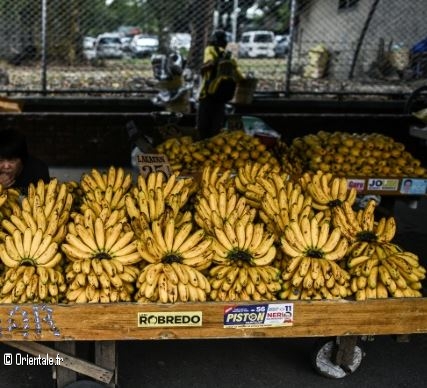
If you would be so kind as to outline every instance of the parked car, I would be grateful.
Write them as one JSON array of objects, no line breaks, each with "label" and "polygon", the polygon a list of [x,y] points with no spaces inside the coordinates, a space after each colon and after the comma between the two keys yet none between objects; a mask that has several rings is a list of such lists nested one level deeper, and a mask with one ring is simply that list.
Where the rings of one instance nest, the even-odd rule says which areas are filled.
[{"label": "parked car", "polygon": [[120,26],[117,30],[118,33],[123,37],[132,37],[136,35],[141,34],[142,32],[140,28],[136,26]]},{"label": "parked car", "polygon": [[271,31],[263,31],[252,31],[246,32],[242,34],[241,39],[239,43],[239,57],[248,57],[252,58],[263,57],[273,58],[275,55],[274,49],[275,47],[275,34]]},{"label": "parked car", "polygon": [[284,57],[288,52],[289,48],[289,35],[283,35],[279,36],[276,36],[276,44],[274,49],[275,55],[278,58]]},{"label": "parked car", "polygon": [[188,51],[190,50],[191,44],[191,35],[188,33],[172,33],[170,39],[170,47],[175,50],[179,50],[184,49]]},{"label": "parked car", "polygon": [[126,36],[125,37],[121,37],[120,39],[122,46],[122,51],[129,54],[131,51],[130,46],[131,40],[132,42],[132,37]]},{"label": "parked car", "polygon": [[96,38],[89,36],[85,36],[83,39],[83,48],[86,49],[93,49],[95,48]]},{"label": "parked car", "polygon": [[83,39],[83,53],[84,57],[88,60],[94,59],[96,56],[95,46],[96,44],[96,38],[89,36],[85,36]]},{"label": "parked car", "polygon": [[95,48],[97,58],[117,58],[119,59],[123,57],[122,43],[118,34],[111,34],[105,33],[107,34],[102,34],[98,36],[96,41]]},{"label": "parked car", "polygon": [[135,36],[132,40],[129,46],[133,57],[139,58],[148,57],[158,51],[159,45],[159,40],[157,36],[153,35],[144,34],[140,34]]}]

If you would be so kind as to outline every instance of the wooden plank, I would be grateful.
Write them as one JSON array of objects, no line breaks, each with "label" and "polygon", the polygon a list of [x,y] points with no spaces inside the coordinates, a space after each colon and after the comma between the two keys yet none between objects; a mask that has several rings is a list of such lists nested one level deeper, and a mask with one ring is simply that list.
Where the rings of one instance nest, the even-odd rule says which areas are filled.
[{"label": "wooden plank", "polygon": [[114,388],[118,385],[118,354],[116,350],[116,341],[98,341],[94,343],[95,349],[95,364],[110,370],[114,371],[114,378],[110,382],[108,386]]},{"label": "wooden plank", "polygon": [[[50,305],[50,325],[43,321],[41,333],[37,334],[32,326],[26,333],[20,328],[20,323],[17,317],[17,328],[11,331],[3,330],[3,339],[13,341],[33,341],[125,340],[221,338],[264,337],[311,337],[357,335],[380,335],[422,333],[427,332],[427,298],[389,298],[391,299],[360,301],[338,300],[304,301],[276,301],[269,304],[293,303],[294,313],[293,326],[248,328],[224,328],[224,308],[232,306],[251,306],[263,303],[223,303],[217,302],[162,304],[141,304],[135,303]],[[138,328],[138,313],[149,313],[147,312],[172,313],[183,313],[202,312],[202,326],[161,327]],[[13,306],[9,305],[0,305],[0,318],[4,323]],[[21,310],[27,309],[30,316],[32,305],[20,305]],[[52,321],[56,329],[56,333],[52,328]]]},{"label": "wooden plank", "polygon": [[94,364],[77,358],[65,353],[56,350],[42,344],[36,342],[2,341],[4,343],[19,350],[21,350],[36,357],[40,355],[44,358],[46,354],[55,361],[57,357],[61,358],[60,363],[62,367],[70,369],[76,372],[90,377],[102,382],[110,383],[113,377],[113,372]]},{"label": "wooden plank", "polygon": [[[54,374],[54,378],[56,381],[56,388],[63,387],[77,380],[77,373],[74,371],[65,367],[66,366],[53,366]],[[54,343],[55,349],[61,352],[61,353],[65,353],[72,356],[76,355],[76,341],[62,341]]]}]

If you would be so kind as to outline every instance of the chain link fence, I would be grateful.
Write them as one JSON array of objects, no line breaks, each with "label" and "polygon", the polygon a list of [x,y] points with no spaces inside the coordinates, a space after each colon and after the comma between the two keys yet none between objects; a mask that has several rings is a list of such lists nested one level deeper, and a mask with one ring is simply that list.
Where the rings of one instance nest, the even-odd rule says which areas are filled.
[{"label": "chain link fence", "polygon": [[178,51],[186,58],[186,66],[193,74],[194,87],[196,91],[198,70],[202,62],[203,50],[213,29],[222,28],[228,32],[230,49],[238,59],[239,65],[245,74],[251,73],[258,79],[257,92],[281,95],[342,94],[388,95],[396,93],[409,93],[416,87],[424,83],[427,75],[427,4],[425,0],[401,1],[397,0],[188,0],[0,0],[0,92],[7,95],[34,94],[67,94],[100,95],[115,93],[150,94],[155,90],[151,60],[152,54]]}]

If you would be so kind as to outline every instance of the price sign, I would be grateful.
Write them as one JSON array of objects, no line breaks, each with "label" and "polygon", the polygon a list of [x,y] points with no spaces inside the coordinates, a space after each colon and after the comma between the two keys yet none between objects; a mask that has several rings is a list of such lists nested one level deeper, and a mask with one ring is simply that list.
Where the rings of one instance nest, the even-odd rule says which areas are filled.
[{"label": "price sign", "polygon": [[150,173],[154,172],[159,171],[163,172],[168,179],[171,175],[171,170],[170,165],[166,156],[162,154],[138,154],[137,157],[137,162],[140,173],[142,176],[147,177]]}]

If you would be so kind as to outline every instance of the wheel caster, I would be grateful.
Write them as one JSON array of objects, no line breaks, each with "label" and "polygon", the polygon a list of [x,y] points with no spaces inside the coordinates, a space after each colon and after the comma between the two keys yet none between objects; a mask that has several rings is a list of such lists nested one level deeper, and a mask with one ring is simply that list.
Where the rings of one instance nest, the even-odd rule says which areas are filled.
[{"label": "wheel caster", "polygon": [[[317,348],[317,352],[315,352],[313,359],[314,368],[319,374],[328,378],[334,378],[336,379],[343,378],[355,372],[359,367],[362,361],[363,355],[362,348],[354,344],[352,346],[344,345],[344,349],[339,349],[343,344],[339,343],[340,338],[337,339],[332,339],[324,343]],[[339,351],[342,354],[339,356]]]}]

